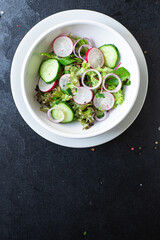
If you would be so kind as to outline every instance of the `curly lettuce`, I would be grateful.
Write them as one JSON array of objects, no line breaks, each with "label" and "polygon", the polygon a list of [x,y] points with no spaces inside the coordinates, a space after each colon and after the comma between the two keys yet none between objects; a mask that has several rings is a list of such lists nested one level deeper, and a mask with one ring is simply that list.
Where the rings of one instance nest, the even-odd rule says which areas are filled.
[{"label": "curly lettuce", "polygon": [[97,67],[96,70],[98,70],[100,73],[103,79],[108,73],[109,73],[113,71],[113,69],[106,67],[100,68],[102,67]]},{"label": "curly lettuce", "polygon": [[[114,108],[118,105],[121,105],[123,103],[124,99],[124,95],[122,91],[122,90],[117,91],[119,92],[111,93],[114,95],[115,99]],[[112,86],[108,86],[107,89],[112,90],[113,90],[117,87],[114,85],[110,85]]]},{"label": "curly lettuce", "polygon": [[83,73],[87,70],[90,69],[90,63],[88,63],[84,60],[82,63],[82,65],[80,69],[78,69],[77,74],[78,77],[82,77]]},{"label": "curly lettuce", "polygon": [[83,129],[89,129],[93,124],[94,126],[95,109],[92,103],[83,105],[80,105],[74,102],[71,103],[71,104],[73,111],[74,109],[75,115],[74,121],[75,120],[79,120],[83,127]]},{"label": "curly lettuce", "polygon": [[124,95],[121,89],[120,91],[119,91],[115,93],[113,93],[113,94],[115,98],[115,106],[120,105],[123,103],[124,99]]},{"label": "curly lettuce", "polygon": [[90,68],[90,64],[88,63],[85,62],[87,61],[83,61],[82,64],[81,68],[80,66],[76,66],[74,65],[70,67],[70,81],[73,85],[72,86],[70,85],[72,88],[78,85],[79,81],[81,78],[83,73]]},{"label": "curly lettuce", "polygon": [[46,92],[44,93],[38,90],[36,96],[37,97],[37,101],[41,104],[41,107],[44,111],[44,108],[49,107],[50,107],[55,103],[59,101],[68,101],[72,98],[72,94],[71,96],[67,91],[62,91],[60,87],[57,87],[55,88],[51,91],[50,92]]}]

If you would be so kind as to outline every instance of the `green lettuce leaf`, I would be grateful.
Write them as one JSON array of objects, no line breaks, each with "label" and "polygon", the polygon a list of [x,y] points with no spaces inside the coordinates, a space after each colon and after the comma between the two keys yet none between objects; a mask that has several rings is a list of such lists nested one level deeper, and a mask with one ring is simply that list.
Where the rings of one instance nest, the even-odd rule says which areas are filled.
[{"label": "green lettuce leaf", "polygon": [[50,53],[48,53],[44,52],[39,54],[42,56],[44,56],[49,58],[56,59],[63,65],[65,65],[63,66],[69,65],[76,62],[77,63],[79,64],[82,63],[82,60],[78,58],[76,58],[74,54],[72,54],[66,57],[62,57],[62,58],[57,56],[57,55],[52,52]]},{"label": "green lettuce leaf", "polygon": [[114,73],[120,77],[122,82],[128,80],[130,77],[130,73],[127,71],[128,70],[123,67],[121,67],[117,69],[112,71]]},{"label": "green lettuce leaf", "polygon": [[54,58],[59,59],[59,57],[52,52],[48,53],[46,52],[40,53],[41,56],[44,56],[50,58]]},{"label": "green lettuce leaf", "polygon": [[[129,83],[128,81],[130,77],[130,73],[123,67],[122,67],[120,68],[119,68],[115,70],[114,70],[110,73],[115,73],[116,75],[120,77],[121,81],[124,82],[124,85],[126,81],[127,82]],[[108,80],[106,80],[106,83],[109,85],[118,85],[118,79],[111,76],[111,77],[108,78]],[[125,84],[127,85],[129,85],[129,84]]]}]

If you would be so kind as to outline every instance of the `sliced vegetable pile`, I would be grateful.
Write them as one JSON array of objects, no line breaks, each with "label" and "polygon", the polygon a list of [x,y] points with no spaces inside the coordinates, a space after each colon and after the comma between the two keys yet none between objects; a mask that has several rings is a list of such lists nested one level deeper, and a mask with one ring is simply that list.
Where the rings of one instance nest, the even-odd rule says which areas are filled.
[{"label": "sliced vegetable pile", "polygon": [[110,110],[118,105],[123,103],[124,99],[124,85],[130,85],[130,73],[123,67],[119,67],[121,63],[119,63],[120,55],[116,46],[112,44],[106,44],[98,48],[95,47],[90,39],[86,38],[77,38],[70,35],[68,36],[61,35],[54,39],[52,45],[53,52],[49,53],[41,53],[41,56],[45,56],[46,58],[40,65],[39,73],[40,75],[36,89],[37,93],[37,100],[41,105],[40,110],[46,112],[49,120],[54,123],[67,123],[76,120],[80,121],[84,129],[88,129],[93,125],[95,121],[104,121],[108,116]]}]

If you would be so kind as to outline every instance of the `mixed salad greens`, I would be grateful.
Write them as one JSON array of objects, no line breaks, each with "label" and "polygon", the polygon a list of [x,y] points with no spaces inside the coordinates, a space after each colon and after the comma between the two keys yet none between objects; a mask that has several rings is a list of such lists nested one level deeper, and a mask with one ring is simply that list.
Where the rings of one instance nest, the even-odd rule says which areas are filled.
[{"label": "mixed salad greens", "polygon": [[41,105],[40,110],[47,113],[48,119],[54,123],[64,123],[71,122],[75,120],[80,122],[83,126],[83,129],[88,129],[97,121],[104,121],[108,116],[108,112],[112,109],[123,103],[124,99],[124,85],[130,85],[130,73],[123,67],[119,67],[120,55],[116,46],[112,44],[106,44],[98,48],[94,47],[91,39],[61,35],[54,39],[52,45],[53,51],[50,53],[41,53],[41,56],[45,56],[46,59],[41,63],[39,71],[40,77],[36,89],[37,93],[36,94],[37,100]]}]

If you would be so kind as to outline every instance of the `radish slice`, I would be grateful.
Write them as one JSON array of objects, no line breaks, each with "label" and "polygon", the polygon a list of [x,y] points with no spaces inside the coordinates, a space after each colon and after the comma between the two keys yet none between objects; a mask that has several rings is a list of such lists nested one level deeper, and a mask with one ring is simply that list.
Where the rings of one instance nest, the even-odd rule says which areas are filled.
[{"label": "radish slice", "polygon": [[85,56],[85,60],[90,63],[92,68],[102,67],[104,64],[104,56],[102,52],[102,51],[97,48],[92,48],[88,50]]},{"label": "radish slice", "polygon": [[97,98],[96,96],[97,94],[94,96],[93,103],[96,108],[102,111],[107,111],[111,109],[114,105],[115,100],[113,95],[111,93],[107,92],[102,92],[102,93],[104,96],[104,98]]},{"label": "radish slice", "polygon": [[[102,85],[104,89],[108,92],[113,93],[117,92],[121,89],[122,85],[122,82],[118,75],[117,75],[113,73],[110,73],[106,75],[103,80]],[[112,90],[108,90],[106,87],[105,83],[107,78],[109,77],[112,76],[118,79],[118,84],[116,88]]]},{"label": "radish slice", "polygon": [[77,90],[76,94],[73,98],[74,101],[78,104],[83,105],[88,103],[92,100],[93,96],[93,92],[90,90],[84,87],[79,87]]},{"label": "radish slice", "polygon": [[[93,69],[90,69],[86,70],[83,74],[81,79],[82,85],[86,88],[91,89],[96,89],[97,88],[101,85],[102,79],[101,75],[97,70]],[[84,81],[86,73],[91,71],[94,72],[98,75],[99,79],[99,81],[97,85],[93,87],[88,87],[90,86],[85,85]]]},{"label": "radish slice", "polygon": [[72,53],[73,49],[73,43],[71,39],[69,37],[65,36],[61,36],[57,37],[57,38],[53,40],[53,50],[56,55],[60,57],[64,57],[68,56]]},{"label": "radish slice", "polygon": [[59,123],[63,121],[64,119],[64,113],[63,112],[60,108],[56,107],[56,111],[57,110],[59,110],[61,112],[62,116],[60,119],[53,119],[52,114],[51,116],[51,112],[54,108],[55,110],[55,107],[54,107],[50,109],[49,109],[47,113],[48,120],[54,123]]},{"label": "radish slice", "polygon": [[61,88],[62,89],[66,90],[68,88],[67,84],[71,82],[69,80],[70,74],[64,74],[64,76],[63,74],[59,80],[59,85]]},{"label": "radish slice", "polygon": [[88,41],[88,46],[89,44],[92,48],[92,43],[90,39],[86,38],[82,38],[78,39],[74,44],[73,47],[73,51],[74,55],[78,58],[80,58],[77,54],[76,55],[75,48],[77,44],[80,40],[84,39]]},{"label": "radish slice", "polygon": [[82,57],[81,54],[81,50],[84,46],[85,47],[89,49],[91,48],[91,46],[87,44],[83,44],[83,46],[82,44],[78,50],[78,54],[80,59],[84,60],[86,59]]},{"label": "radish slice", "polygon": [[96,115],[95,118],[95,120],[100,122],[101,121],[105,120],[108,116],[109,114],[106,110],[104,113],[104,116],[100,118],[99,119]]},{"label": "radish slice", "polygon": [[[71,83],[70,79],[68,78],[70,78],[70,74],[64,74],[64,76],[63,74],[59,80],[59,86],[62,87],[60,88],[65,90],[70,87],[66,85],[69,83]],[[78,81],[77,87],[81,86],[80,85]]]},{"label": "radish slice", "polygon": [[53,82],[49,84],[45,83],[41,78],[39,78],[38,83],[39,90],[42,92],[48,92],[52,90],[56,85],[57,81]]}]

